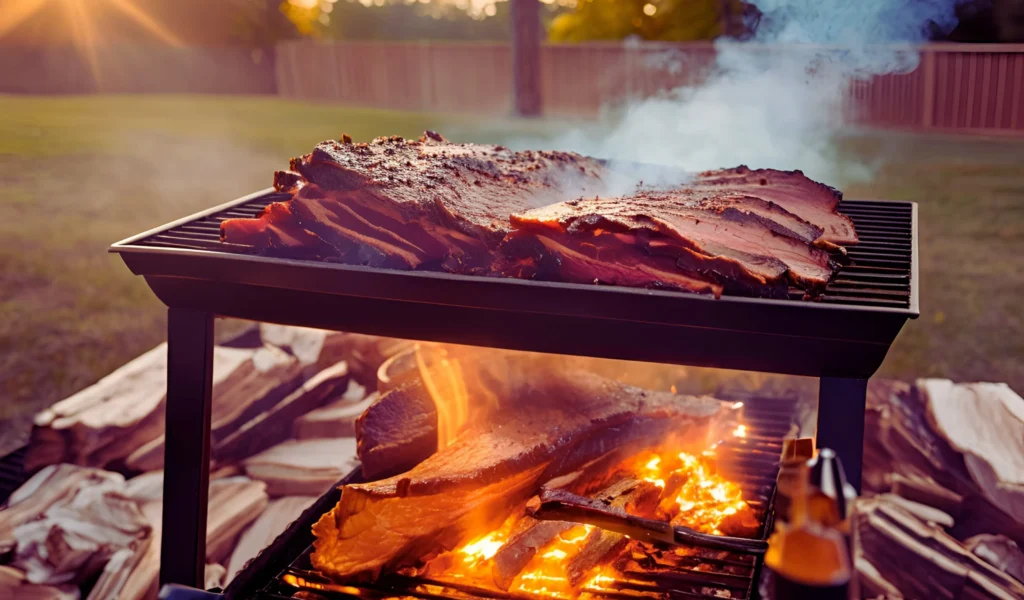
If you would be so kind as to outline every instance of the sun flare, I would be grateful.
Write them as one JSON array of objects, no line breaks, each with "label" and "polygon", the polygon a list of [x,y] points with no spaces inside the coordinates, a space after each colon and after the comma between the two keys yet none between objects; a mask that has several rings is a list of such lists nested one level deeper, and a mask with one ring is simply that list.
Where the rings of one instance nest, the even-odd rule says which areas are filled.
[{"label": "sun flare", "polygon": [[69,26],[72,44],[88,63],[92,75],[96,81],[100,81],[102,73],[97,49],[103,44],[105,33],[101,28],[96,17],[101,11],[113,9],[121,13],[159,42],[180,48],[185,45],[181,39],[131,0],[4,0],[4,8],[0,13],[0,37],[4,36],[44,9],[50,7],[58,7],[60,18],[66,19]]}]

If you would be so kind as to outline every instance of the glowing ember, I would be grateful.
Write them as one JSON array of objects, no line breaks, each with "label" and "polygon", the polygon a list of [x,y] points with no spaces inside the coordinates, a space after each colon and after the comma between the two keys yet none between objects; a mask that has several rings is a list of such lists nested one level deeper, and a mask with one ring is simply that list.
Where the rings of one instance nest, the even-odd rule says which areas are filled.
[{"label": "glowing ember", "polygon": [[500,549],[506,540],[501,531],[495,531],[483,537],[462,547],[459,551],[463,555],[463,562],[471,565],[492,558]]},{"label": "glowing ember", "polygon": [[741,424],[734,429],[733,434],[736,437],[746,437],[746,426]]},{"label": "glowing ember", "polygon": [[[654,484],[661,489],[662,496],[657,509],[659,518],[703,532],[721,535],[727,521],[753,519],[751,510],[743,499],[740,487],[716,473],[714,453],[692,454],[685,452],[665,451],[640,453],[618,467],[615,472],[626,473]],[[584,575],[582,585],[574,589],[569,582],[568,567],[579,554],[594,526],[578,525],[562,533],[549,543],[540,548],[515,579],[508,591],[520,595],[562,599],[575,598],[587,590],[610,589],[616,580],[616,570],[608,564]],[[434,572],[440,579],[471,581],[474,585],[493,586],[492,560],[512,535],[521,516],[521,511],[508,519],[501,527],[458,548],[450,554],[448,560],[434,562],[441,568]]]}]

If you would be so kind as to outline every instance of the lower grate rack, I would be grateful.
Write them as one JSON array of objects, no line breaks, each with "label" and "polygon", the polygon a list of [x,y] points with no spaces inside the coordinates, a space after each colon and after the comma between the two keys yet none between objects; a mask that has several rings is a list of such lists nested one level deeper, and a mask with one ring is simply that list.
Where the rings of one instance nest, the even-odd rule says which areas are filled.
[{"label": "lower grate rack", "polygon": [[[609,569],[602,570],[602,577],[584,584],[578,591],[578,598],[633,600],[649,598],[680,600],[719,598],[755,600],[763,559],[761,552],[727,551],[695,546],[633,541],[610,564],[615,565],[614,576],[608,576]],[[744,499],[754,509],[760,526],[756,539],[766,540],[774,526],[775,485],[784,438],[795,436],[796,396],[745,399],[743,409],[745,435],[724,440],[716,446],[720,472],[743,489]],[[255,597],[262,600],[301,598],[320,600],[411,598],[422,600],[549,600],[563,596],[503,591],[456,580],[392,574],[382,576],[375,582],[339,583],[322,576],[313,569],[310,558],[313,549],[311,545],[259,590]]]}]

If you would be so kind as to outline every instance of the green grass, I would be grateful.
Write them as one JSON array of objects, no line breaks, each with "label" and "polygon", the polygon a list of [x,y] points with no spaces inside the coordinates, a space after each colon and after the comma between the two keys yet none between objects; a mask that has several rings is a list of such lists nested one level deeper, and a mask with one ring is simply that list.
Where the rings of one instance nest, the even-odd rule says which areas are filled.
[{"label": "green grass", "polygon": [[[511,131],[521,135],[524,124],[498,122],[484,126],[468,119],[297,103],[268,98],[174,96],[114,97],[0,97],[0,374],[0,421],[25,416],[87,385],[164,339],[165,311],[141,279],[130,274],[118,257],[105,253],[110,242],[269,185],[273,171],[320,140],[346,133],[361,141],[383,133],[413,136],[430,127],[462,140],[498,141]],[[1024,282],[1024,142],[864,134],[843,143],[844,158],[881,165],[874,181],[846,186],[848,197],[880,197],[920,201],[922,224],[922,319],[907,326],[883,368],[883,374],[907,377],[938,374],[959,379],[1003,380],[1024,391],[1024,305],[1019,298]],[[538,123],[527,127],[542,131],[548,124]]]}]

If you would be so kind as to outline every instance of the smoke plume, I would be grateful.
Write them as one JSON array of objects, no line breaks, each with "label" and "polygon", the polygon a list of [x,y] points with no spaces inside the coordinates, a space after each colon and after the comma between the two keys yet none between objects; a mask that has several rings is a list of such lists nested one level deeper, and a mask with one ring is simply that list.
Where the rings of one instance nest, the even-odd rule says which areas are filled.
[{"label": "smoke plume", "polygon": [[[600,127],[573,130],[554,139],[555,147],[615,160],[666,165],[692,171],[745,164],[754,167],[801,169],[813,178],[832,183],[858,176],[858,165],[842,164],[837,160],[836,137],[843,127],[842,110],[851,82],[883,74],[912,72],[920,58],[912,45],[927,40],[930,31],[948,32],[956,25],[955,0],[755,0],[759,14],[749,41],[721,39],[715,45],[717,55],[713,70],[700,86],[679,88],[655,97],[634,101],[604,112]],[[658,185],[660,169],[635,174],[647,184]],[[859,166],[860,175],[870,174],[864,165]]]}]

